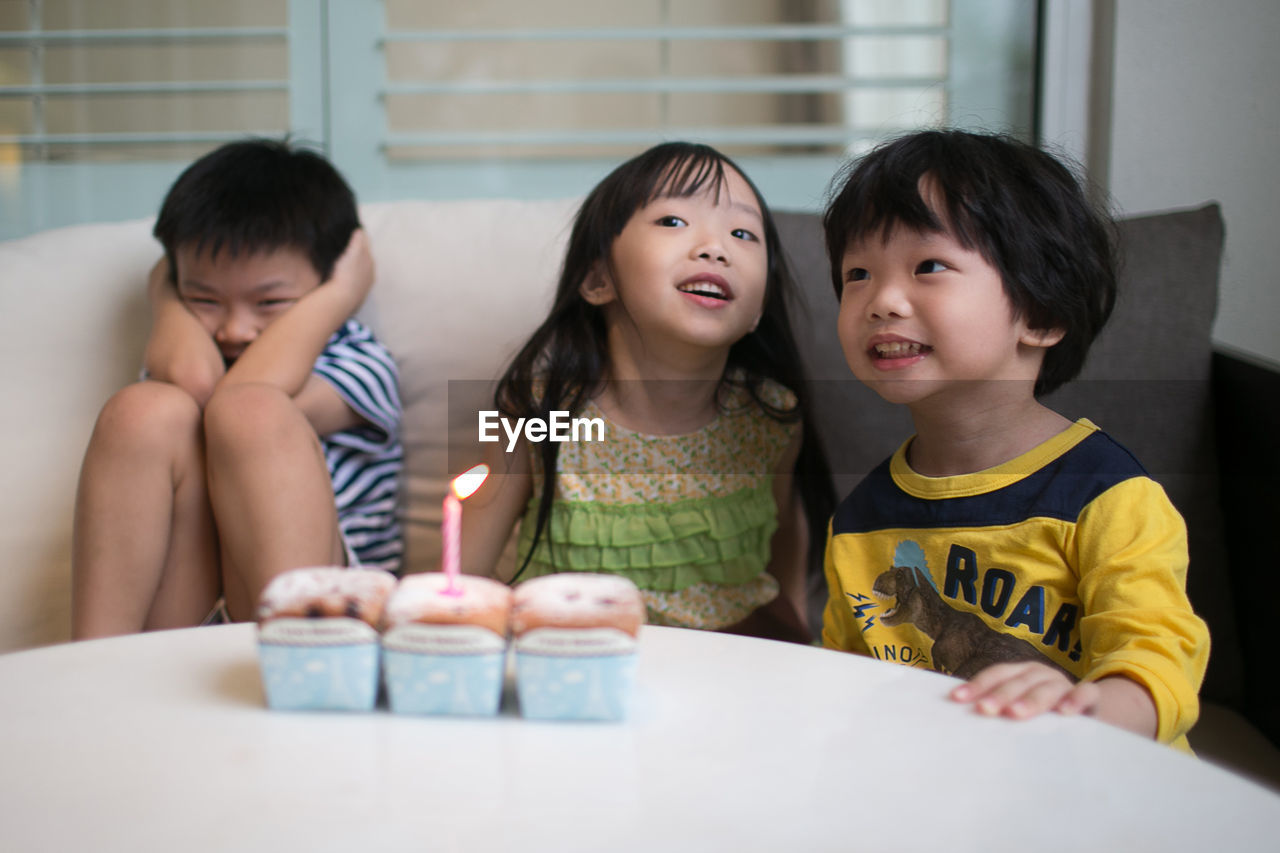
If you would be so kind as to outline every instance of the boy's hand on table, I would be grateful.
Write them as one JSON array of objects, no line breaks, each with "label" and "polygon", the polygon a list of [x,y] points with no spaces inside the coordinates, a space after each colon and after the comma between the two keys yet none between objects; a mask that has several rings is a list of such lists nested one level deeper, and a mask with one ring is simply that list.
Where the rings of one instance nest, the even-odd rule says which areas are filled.
[{"label": "boy's hand on table", "polygon": [[1043,663],[1027,662],[996,664],[981,671],[968,682],[953,689],[949,695],[954,701],[974,704],[976,712],[990,716],[1001,715],[1017,719],[1029,718],[1051,710],[1067,715],[1096,714],[1103,693],[1095,682],[1074,682],[1062,671]]}]

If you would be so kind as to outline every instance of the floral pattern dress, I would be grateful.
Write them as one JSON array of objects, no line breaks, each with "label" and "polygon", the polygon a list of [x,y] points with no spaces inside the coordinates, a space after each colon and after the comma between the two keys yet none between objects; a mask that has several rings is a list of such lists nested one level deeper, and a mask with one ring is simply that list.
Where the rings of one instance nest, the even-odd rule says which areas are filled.
[{"label": "floral pattern dress", "polygon": [[[567,442],[560,444],[552,516],[522,577],[569,571],[613,573],[631,578],[642,591],[651,624],[710,629],[728,627],[778,596],[777,581],[765,571],[778,513],[772,489],[774,470],[799,429],[799,422],[783,422],[767,414],[742,388],[730,386],[719,415],[703,429],[683,435],[645,435],[611,423],[593,402],[576,416],[604,420],[604,440]],[[534,454],[534,492],[521,524],[518,564],[522,564],[531,547],[543,480],[540,459]],[[766,381],[760,392],[764,401],[783,411],[794,408],[795,396],[781,385]]]}]

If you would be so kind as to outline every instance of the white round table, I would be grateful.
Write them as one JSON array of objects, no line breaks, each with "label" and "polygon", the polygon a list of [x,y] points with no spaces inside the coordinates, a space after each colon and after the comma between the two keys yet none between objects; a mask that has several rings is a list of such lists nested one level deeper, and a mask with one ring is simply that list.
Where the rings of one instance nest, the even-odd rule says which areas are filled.
[{"label": "white round table", "polygon": [[0,851],[431,850],[603,851],[608,850],[825,850],[1226,851],[1280,849],[1280,797],[1226,771],[1092,720],[1051,715],[1024,722],[984,718],[944,698],[952,678],[837,652],[711,633],[649,627],[643,628],[633,714],[623,723],[554,723],[523,721],[509,700],[498,718],[399,717],[382,708],[372,713],[277,713],[264,707],[253,625],[164,632],[0,655]]}]

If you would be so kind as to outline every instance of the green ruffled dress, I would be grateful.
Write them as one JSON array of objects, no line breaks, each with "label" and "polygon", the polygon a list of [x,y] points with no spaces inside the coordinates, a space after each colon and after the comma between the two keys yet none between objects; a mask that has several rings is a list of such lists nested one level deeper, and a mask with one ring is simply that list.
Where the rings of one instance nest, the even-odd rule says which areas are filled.
[{"label": "green ruffled dress", "polygon": [[[772,474],[799,428],[799,423],[782,423],[768,416],[743,390],[734,389],[721,414],[703,429],[684,435],[644,435],[610,423],[592,402],[577,416],[604,419],[604,441],[561,443],[555,494],[550,520],[523,577],[567,571],[603,572],[627,576],[642,590],[651,624],[713,629],[732,625],[777,596],[778,584],[765,570],[777,521]],[[522,564],[532,544],[543,474],[535,453],[534,490],[521,523],[518,560]],[[777,383],[767,383],[761,395],[772,405],[786,410],[794,406],[794,395]]]}]

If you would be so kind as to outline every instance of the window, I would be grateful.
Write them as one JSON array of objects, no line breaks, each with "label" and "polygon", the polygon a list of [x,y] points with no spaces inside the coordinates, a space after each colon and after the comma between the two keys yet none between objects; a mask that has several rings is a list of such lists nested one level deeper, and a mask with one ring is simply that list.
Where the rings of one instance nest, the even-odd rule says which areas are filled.
[{"label": "window", "polygon": [[405,197],[563,197],[582,194],[613,165],[663,138],[708,141],[740,161],[776,208],[815,209],[842,158],[910,127],[946,123],[1008,130],[1033,137],[1038,4],[1018,0],[638,0],[469,0],[468,4],[372,0],[0,0],[0,195],[5,201],[0,237],[77,221],[150,215],[175,174],[197,154],[243,134],[293,135],[325,149],[365,201]]}]

